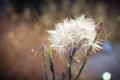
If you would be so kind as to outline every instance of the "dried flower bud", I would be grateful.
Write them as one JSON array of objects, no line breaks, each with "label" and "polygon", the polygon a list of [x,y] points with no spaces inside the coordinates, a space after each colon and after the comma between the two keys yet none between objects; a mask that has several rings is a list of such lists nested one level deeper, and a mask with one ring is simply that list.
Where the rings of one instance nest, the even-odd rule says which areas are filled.
[{"label": "dried flower bud", "polygon": [[97,27],[96,32],[97,30],[97,34],[99,34],[103,29],[104,28],[103,23],[100,23]]}]

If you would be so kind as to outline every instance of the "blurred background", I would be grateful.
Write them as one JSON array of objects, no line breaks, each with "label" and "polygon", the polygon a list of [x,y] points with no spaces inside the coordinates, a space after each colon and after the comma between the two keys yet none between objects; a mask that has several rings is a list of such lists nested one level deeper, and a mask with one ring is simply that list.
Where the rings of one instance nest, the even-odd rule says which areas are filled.
[{"label": "blurred background", "polygon": [[[69,17],[73,18],[77,17],[82,14],[85,14],[95,19],[97,24],[101,22],[105,23],[104,24],[106,36],[108,36],[108,40],[104,42],[103,46],[103,50],[99,52],[96,53],[100,53],[92,57],[85,67],[82,73],[81,77],[83,77],[83,80],[102,80],[102,76],[104,72],[110,72],[112,76],[111,75],[111,80],[120,80],[120,68],[119,70],[120,64],[120,27],[120,4],[119,0],[0,0],[0,80],[42,80],[44,79],[43,68],[43,59],[41,55],[41,52],[38,52],[37,57],[35,54],[41,43],[42,44],[43,43],[48,46],[48,40],[47,42],[48,35],[47,30],[52,29],[54,29],[55,24],[59,22],[62,22],[64,18]],[[58,66],[63,64],[61,61],[55,58],[55,62],[56,72],[60,76],[64,68],[64,66],[60,67]]]}]

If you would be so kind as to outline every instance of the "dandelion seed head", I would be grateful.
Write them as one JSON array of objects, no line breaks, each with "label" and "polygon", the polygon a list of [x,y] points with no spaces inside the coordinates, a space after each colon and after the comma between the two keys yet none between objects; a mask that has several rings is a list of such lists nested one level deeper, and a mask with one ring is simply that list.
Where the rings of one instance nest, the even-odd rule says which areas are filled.
[{"label": "dandelion seed head", "polygon": [[[48,39],[50,43],[50,46],[54,48],[52,49],[54,49],[59,53],[64,53],[69,52],[69,51],[73,46],[77,48],[81,48],[79,49],[84,52],[85,51],[91,46],[93,46],[94,50],[97,49],[101,49],[101,48],[97,43],[97,42],[93,44],[94,41],[96,37],[97,33],[95,27],[96,27],[95,22],[94,20],[90,18],[86,18],[85,15],[83,15],[75,19],[64,19],[63,23],[59,23],[55,25],[55,30],[49,30],[48,32],[50,35],[49,39]],[[73,44],[74,42],[74,46]]]}]

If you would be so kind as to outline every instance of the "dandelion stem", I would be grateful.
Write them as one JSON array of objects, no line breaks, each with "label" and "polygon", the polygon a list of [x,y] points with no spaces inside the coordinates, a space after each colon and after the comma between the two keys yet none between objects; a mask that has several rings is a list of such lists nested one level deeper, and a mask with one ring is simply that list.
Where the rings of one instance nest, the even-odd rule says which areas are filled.
[{"label": "dandelion stem", "polygon": [[45,79],[46,80],[48,80],[46,68],[46,61],[44,53],[43,55],[44,67]]},{"label": "dandelion stem", "polygon": [[62,73],[62,78],[63,76],[62,80],[65,80],[66,76],[68,72],[68,66],[65,71],[65,72]]},{"label": "dandelion stem", "polygon": [[50,65],[50,69],[52,73],[52,80],[55,80],[55,75],[54,66],[52,54],[53,54],[52,51],[52,49],[50,49],[49,53]]},{"label": "dandelion stem", "polygon": [[[82,65],[81,66],[79,71],[75,79],[75,80],[79,80],[78,79],[82,71],[88,60],[88,58],[91,52],[93,47],[91,45],[87,52],[87,57],[85,57],[85,58]],[[97,35],[93,42],[94,44],[97,38]]]},{"label": "dandelion stem", "polygon": [[76,51],[76,48],[73,48],[70,53],[69,60],[68,70],[69,80],[72,80],[72,76],[71,69],[72,65],[71,67],[72,63],[73,57]]},{"label": "dandelion stem", "polygon": [[65,73],[63,71],[62,76],[62,80],[65,80]]},{"label": "dandelion stem", "polygon": [[50,61],[50,69],[52,73],[52,76],[53,80],[55,80],[55,76],[54,67],[52,59]]},{"label": "dandelion stem", "polygon": [[68,68],[69,80],[73,79],[72,78],[71,69],[71,65],[73,57],[71,55],[70,58]]},{"label": "dandelion stem", "polygon": [[[82,65],[81,66],[81,67],[75,79],[75,80],[79,80],[78,79],[84,67],[88,60],[88,58],[89,57],[85,57],[85,58]],[[92,47],[90,47],[90,49],[88,51],[87,56],[89,56],[90,53],[92,49]]]},{"label": "dandelion stem", "polygon": [[43,60],[44,72],[45,76],[45,80],[48,80],[47,71],[46,63],[45,50],[45,45],[43,43],[40,47],[42,52]]}]

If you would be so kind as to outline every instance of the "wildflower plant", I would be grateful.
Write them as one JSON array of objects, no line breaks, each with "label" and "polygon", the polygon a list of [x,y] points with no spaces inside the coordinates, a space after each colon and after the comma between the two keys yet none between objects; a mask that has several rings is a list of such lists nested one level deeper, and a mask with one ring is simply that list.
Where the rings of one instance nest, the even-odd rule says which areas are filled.
[{"label": "wildflower plant", "polygon": [[71,51],[69,50],[73,48],[74,47],[75,49],[75,47],[80,49],[82,53],[83,52],[84,52],[91,46],[95,47],[92,49],[99,49],[103,48],[101,47],[96,43],[99,43],[99,41],[95,41],[97,42],[93,44],[93,43],[95,39],[97,34],[95,22],[94,20],[90,18],[86,18],[85,15],[83,15],[79,17],[74,20],[75,19],[68,19],[68,18],[63,21],[63,23],[59,23],[55,26],[55,30],[49,30],[48,32],[50,35],[49,40],[51,44],[50,46],[54,48],[52,49],[55,49],[59,54],[63,54]]},{"label": "wildflower plant", "polygon": [[[83,57],[83,61],[81,63],[80,68],[78,72],[74,78],[76,79],[74,80],[78,80],[79,76],[81,73],[84,67],[88,60],[88,59],[92,54],[94,52],[103,48],[99,45],[102,43],[98,40],[99,33],[103,30],[103,23],[101,23],[98,25],[96,25],[94,20],[91,18],[89,18],[84,15],[82,15],[75,19],[63,19],[65,20],[61,23],[59,23],[55,25],[55,29],[54,30],[50,30],[48,31],[49,35],[50,35],[48,39],[50,43],[50,47],[51,47],[55,50],[58,55],[63,55],[63,56],[67,54],[69,56],[68,59],[68,63],[67,67],[66,72],[63,73],[63,80],[65,79],[65,75],[68,74],[69,80],[71,80],[73,79],[72,72],[72,62],[75,57],[80,55],[84,55]],[[49,53],[50,63],[50,68],[53,75],[53,80],[55,80],[54,65],[52,57],[52,52],[50,49]]]}]

